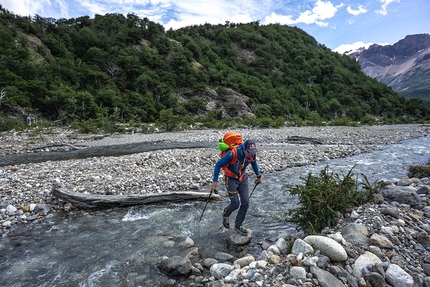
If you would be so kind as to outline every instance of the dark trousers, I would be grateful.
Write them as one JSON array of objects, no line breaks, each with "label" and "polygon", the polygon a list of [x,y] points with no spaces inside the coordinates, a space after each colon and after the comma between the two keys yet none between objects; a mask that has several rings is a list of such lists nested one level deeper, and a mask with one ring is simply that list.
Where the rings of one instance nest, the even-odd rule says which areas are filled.
[{"label": "dark trousers", "polygon": [[242,182],[237,179],[226,176],[225,183],[230,201],[230,204],[225,208],[223,212],[224,216],[230,216],[232,212],[239,208],[239,210],[235,220],[235,226],[239,227],[243,224],[249,205],[249,197],[248,180],[248,176],[245,174],[242,179]]}]

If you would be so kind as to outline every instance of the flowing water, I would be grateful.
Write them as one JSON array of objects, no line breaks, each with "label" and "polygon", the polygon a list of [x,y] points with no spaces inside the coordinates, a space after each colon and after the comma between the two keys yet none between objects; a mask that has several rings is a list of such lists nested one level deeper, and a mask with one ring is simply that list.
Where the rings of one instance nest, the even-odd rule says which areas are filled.
[{"label": "flowing water", "polygon": [[[79,217],[73,216],[46,219],[41,223],[16,226],[0,239],[0,286],[156,286],[162,286],[167,279],[156,268],[157,264],[163,256],[177,255],[184,250],[181,244],[188,236],[193,239],[202,257],[213,257],[217,251],[230,253],[238,256],[248,252],[257,256],[261,251],[258,243],[264,241],[271,242],[282,234],[298,235],[294,226],[286,222],[283,215],[289,209],[295,206],[297,200],[285,193],[284,185],[302,183],[301,178],[310,172],[317,174],[328,165],[329,170],[344,176],[353,166],[354,174],[365,174],[371,183],[377,179],[405,176],[409,165],[426,163],[430,159],[429,138],[422,137],[397,144],[383,147],[376,151],[347,158],[331,160],[313,165],[291,168],[275,174],[265,175],[263,184],[257,186],[251,198],[245,226],[253,231],[252,243],[247,249],[241,250],[227,244],[227,238],[233,231],[221,232],[221,211],[229,203],[226,197],[221,201],[210,201],[200,222],[198,222],[206,202],[140,206],[107,210]],[[250,180],[250,189],[255,186]]]}]

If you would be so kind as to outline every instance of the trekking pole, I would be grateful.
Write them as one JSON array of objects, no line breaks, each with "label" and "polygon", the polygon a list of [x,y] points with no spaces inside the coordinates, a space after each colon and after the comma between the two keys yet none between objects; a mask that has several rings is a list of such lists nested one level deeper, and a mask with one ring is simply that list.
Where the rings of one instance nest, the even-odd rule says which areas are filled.
[{"label": "trekking pole", "polygon": [[254,191],[259,183],[257,179],[255,182],[255,185],[249,197],[250,199]]},{"label": "trekking pole", "polygon": [[208,198],[206,201],[206,203],[203,210],[201,215],[199,221],[200,222],[202,218],[208,203],[211,197],[213,191],[214,192],[215,192],[216,195],[218,192],[215,188],[215,190],[211,190]]}]

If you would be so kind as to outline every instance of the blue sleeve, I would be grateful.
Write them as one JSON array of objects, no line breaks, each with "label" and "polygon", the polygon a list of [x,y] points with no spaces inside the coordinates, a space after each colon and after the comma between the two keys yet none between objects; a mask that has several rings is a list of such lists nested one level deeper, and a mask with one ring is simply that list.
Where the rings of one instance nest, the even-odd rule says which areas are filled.
[{"label": "blue sleeve", "polygon": [[216,164],[215,164],[213,176],[213,182],[217,182],[218,180],[219,175],[221,167],[222,167],[229,164],[232,159],[232,157],[231,150],[225,154],[222,158],[218,160]]},{"label": "blue sleeve", "polygon": [[257,154],[255,151],[254,155],[254,159],[251,163],[252,169],[253,167],[254,173],[258,176],[260,173],[259,168],[257,162]]}]

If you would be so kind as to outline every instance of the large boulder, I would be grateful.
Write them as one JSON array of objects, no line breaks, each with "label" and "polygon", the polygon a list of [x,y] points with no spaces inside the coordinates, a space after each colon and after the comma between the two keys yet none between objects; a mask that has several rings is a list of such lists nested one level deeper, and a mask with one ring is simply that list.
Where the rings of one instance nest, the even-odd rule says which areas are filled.
[{"label": "large boulder", "polygon": [[330,258],[330,260],[335,261],[346,261],[348,257],[346,251],[341,244],[340,244],[333,239],[330,238],[325,236],[308,236],[304,238],[304,241],[312,246],[313,248],[318,249]]},{"label": "large boulder", "polygon": [[169,276],[176,277],[188,277],[191,273],[193,269],[192,263],[191,262],[189,258],[178,256],[173,256],[169,258],[162,261],[159,265],[159,269],[165,274]]},{"label": "large boulder", "polygon": [[391,201],[395,201],[401,204],[407,204],[416,209],[422,209],[422,199],[417,193],[415,188],[408,186],[395,186],[391,185],[381,189],[379,193],[385,198],[385,200]]}]

